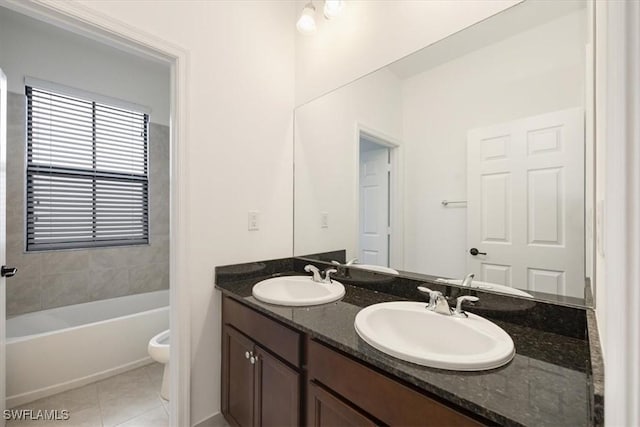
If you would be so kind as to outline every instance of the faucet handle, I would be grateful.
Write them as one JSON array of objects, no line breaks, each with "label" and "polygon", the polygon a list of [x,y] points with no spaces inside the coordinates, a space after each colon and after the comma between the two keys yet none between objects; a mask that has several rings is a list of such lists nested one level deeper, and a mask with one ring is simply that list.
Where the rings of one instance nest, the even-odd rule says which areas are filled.
[{"label": "faucet handle", "polygon": [[453,315],[459,317],[468,317],[468,315],[462,308],[462,303],[466,301],[475,302],[479,301],[479,298],[474,296],[461,296],[457,298],[457,303]]},{"label": "faucet handle", "polygon": [[333,260],[330,262],[334,265],[340,266],[342,265],[339,261]]},{"label": "faucet handle", "polygon": [[354,258],[352,259],[348,261],[347,261],[345,265],[350,266],[357,263],[358,259],[359,258]]},{"label": "faucet handle", "polygon": [[330,276],[330,275],[338,272],[338,270],[334,268],[328,268],[324,270],[324,282],[326,283],[330,283],[332,282]]},{"label": "faucet handle", "polygon": [[321,282],[322,280],[319,269],[313,265],[309,264],[304,267],[304,272],[309,272],[313,274],[313,281],[317,282]]},{"label": "faucet handle", "polygon": [[418,286],[417,288],[419,292],[427,293],[429,296],[429,302],[427,308],[427,309],[434,310],[438,299],[443,296],[442,292],[438,291],[434,291],[428,288],[422,286]]},{"label": "faucet handle", "polygon": [[309,264],[305,266],[304,269],[306,272],[312,272],[319,271],[318,268],[311,264]]}]

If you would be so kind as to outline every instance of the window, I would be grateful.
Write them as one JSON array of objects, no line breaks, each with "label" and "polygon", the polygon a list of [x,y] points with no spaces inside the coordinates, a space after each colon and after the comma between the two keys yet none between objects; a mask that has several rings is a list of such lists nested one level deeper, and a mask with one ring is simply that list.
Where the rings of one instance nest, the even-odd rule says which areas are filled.
[{"label": "window", "polygon": [[75,97],[76,92],[50,90],[51,85],[36,86],[27,82],[26,91],[27,103],[26,241],[27,251],[147,244],[149,239],[148,204],[148,114],[97,100],[85,95]]}]

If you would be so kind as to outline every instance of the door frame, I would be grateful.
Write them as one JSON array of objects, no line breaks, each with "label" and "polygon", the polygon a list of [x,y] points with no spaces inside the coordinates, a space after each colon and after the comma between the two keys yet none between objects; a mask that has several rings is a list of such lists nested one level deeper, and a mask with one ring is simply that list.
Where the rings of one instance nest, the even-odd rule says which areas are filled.
[{"label": "door frame", "polygon": [[[7,106],[7,92],[8,86],[6,76],[0,67],[0,110],[0,150],[0,166],[5,166],[4,174],[4,182],[0,182],[0,197],[4,199],[0,201],[1,208],[0,217],[4,224],[3,240],[0,244],[4,246],[0,250],[4,257],[0,258],[0,265],[6,263],[6,158],[7,134],[7,121],[8,117]],[[0,381],[0,411],[3,415],[6,408],[6,303],[6,278],[2,277],[0,280],[5,282],[5,286],[0,286],[0,372],[2,372],[2,377]],[[4,416],[0,416],[0,427],[4,427],[6,423]]]},{"label": "door frame", "polygon": [[391,232],[389,240],[389,267],[404,270],[404,256],[403,247],[404,237],[402,201],[403,199],[403,190],[402,156],[403,154],[401,141],[362,123],[358,122],[355,127],[354,143],[355,159],[355,191],[358,209],[356,209],[355,222],[356,227],[353,231],[356,242],[359,242],[360,219],[359,208],[360,180],[359,174],[360,160],[360,138],[363,133],[372,141],[382,146],[388,147],[390,151],[391,173],[390,177],[391,181],[390,189],[391,193],[389,198],[390,208],[390,216]]},{"label": "door frame", "polygon": [[33,18],[50,23],[79,34],[135,54],[147,56],[171,64],[170,111],[170,302],[170,312],[171,346],[169,419],[172,426],[190,426],[190,382],[191,360],[190,298],[189,287],[184,285],[189,283],[187,218],[188,188],[188,119],[189,51],[173,43],[125,24],[76,2],[56,2],[44,0],[25,2],[18,0],[0,0],[0,5]]}]

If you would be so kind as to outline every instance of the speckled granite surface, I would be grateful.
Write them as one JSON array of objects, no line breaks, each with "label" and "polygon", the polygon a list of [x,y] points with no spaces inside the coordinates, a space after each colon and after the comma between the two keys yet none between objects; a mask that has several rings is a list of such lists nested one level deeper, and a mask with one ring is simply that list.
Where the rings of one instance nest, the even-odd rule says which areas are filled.
[{"label": "speckled granite surface", "polygon": [[[479,302],[475,303],[472,311],[483,316],[571,337],[581,339],[586,339],[586,310],[580,307],[551,303],[534,299],[512,296],[470,288],[449,285],[435,281],[436,277],[422,275],[420,280],[405,277],[377,273],[356,268],[338,267],[338,273],[331,276],[343,283],[366,288],[373,291],[394,295],[413,300],[424,300],[424,295],[416,289],[421,283],[431,289],[441,291],[449,300],[452,305],[456,298],[462,295],[471,295],[479,297]],[[335,266],[325,262],[300,258],[293,258],[293,270],[304,274],[304,265],[311,263],[315,265],[322,270]]]},{"label": "speckled granite surface", "polygon": [[591,405],[592,419],[592,425],[597,427],[605,425],[604,418],[604,393],[605,389],[604,382],[604,363],[602,355],[598,330],[596,322],[596,316],[594,310],[589,309],[587,313],[588,331],[589,331],[588,338],[590,350],[590,369],[591,379],[590,383],[592,388],[590,401]]},{"label": "speckled granite surface", "polygon": [[[497,424],[512,426],[582,426],[591,424],[589,397],[589,350],[587,340],[545,331],[498,319],[469,307],[468,311],[475,312],[493,320],[511,334],[516,347],[516,357],[507,365],[491,371],[475,372],[447,371],[423,367],[388,356],[365,343],[357,334],[353,326],[356,314],[364,307],[375,303],[406,299],[400,296],[346,284],[346,295],[341,301],[314,307],[286,307],[267,304],[255,300],[250,294],[254,284],[271,275],[263,275],[241,280],[230,281],[218,275],[216,287],[226,294],[282,322],[377,368],[399,379],[462,408],[469,410]],[[300,274],[293,271],[280,270],[284,274]],[[409,299],[425,300],[421,296]]]}]

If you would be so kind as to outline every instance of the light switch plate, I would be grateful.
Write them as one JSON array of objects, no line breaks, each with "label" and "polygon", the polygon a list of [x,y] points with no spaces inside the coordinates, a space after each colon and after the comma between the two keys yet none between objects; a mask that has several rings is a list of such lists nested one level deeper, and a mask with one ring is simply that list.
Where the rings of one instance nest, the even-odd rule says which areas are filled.
[{"label": "light switch plate", "polygon": [[249,211],[248,214],[248,230],[251,231],[258,231],[259,229],[259,211]]},{"label": "light switch plate", "polygon": [[329,222],[328,215],[329,215],[328,212],[321,212],[321,228],[328,228],[329,226],[328,220]]}]

